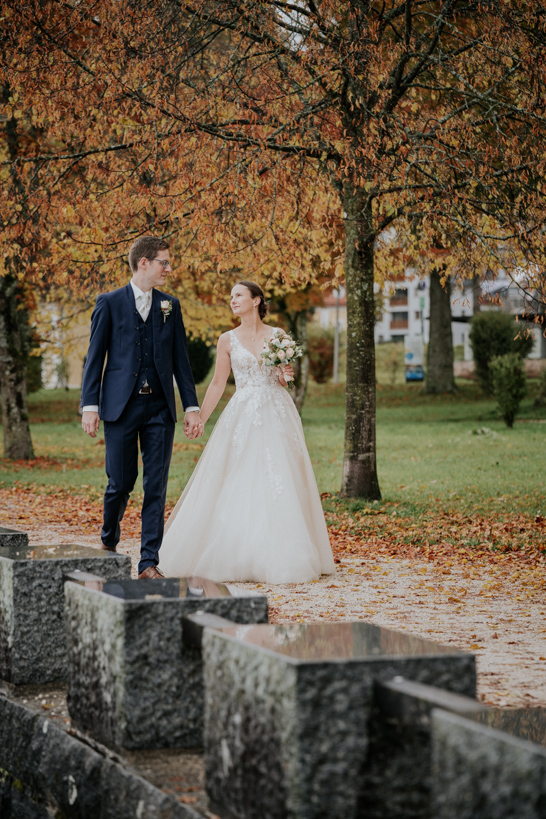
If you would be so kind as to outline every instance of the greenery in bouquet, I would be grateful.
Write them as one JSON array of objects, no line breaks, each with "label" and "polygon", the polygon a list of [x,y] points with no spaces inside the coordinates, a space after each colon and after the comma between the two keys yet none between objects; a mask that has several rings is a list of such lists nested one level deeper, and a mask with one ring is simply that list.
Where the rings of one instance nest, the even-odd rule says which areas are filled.
[{"label": "greenery in bouquet", "polygon": [[[261,355],[264,366],[284,367],[290,364],[294,359],[302,356],[303,352],[303,348],[287,333],[280,329],[276,329],[270,339],[265,342]],[[289,390],[294,388],[294,383],[292,378],[283,373],[283,376],[287,383],[287,387]]]}]

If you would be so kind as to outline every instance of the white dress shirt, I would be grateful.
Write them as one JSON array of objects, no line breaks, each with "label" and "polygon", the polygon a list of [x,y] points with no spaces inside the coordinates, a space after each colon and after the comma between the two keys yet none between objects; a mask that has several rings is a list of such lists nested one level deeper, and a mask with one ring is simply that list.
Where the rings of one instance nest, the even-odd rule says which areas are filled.
[{"label": "white dress shirt", "polygon": [[[135,302],[136,308],[144,321],[146,321],[150,313],[152,302],[152,289],[146,292],[142,291],[131,278],[130,282],[135,298]],[[98,412],[98,405],[89,405],[82,408],[82,412],[91,411]],[[185,408],[185,414],[196,411],[199,412],[199,407],[192,407]]]}]

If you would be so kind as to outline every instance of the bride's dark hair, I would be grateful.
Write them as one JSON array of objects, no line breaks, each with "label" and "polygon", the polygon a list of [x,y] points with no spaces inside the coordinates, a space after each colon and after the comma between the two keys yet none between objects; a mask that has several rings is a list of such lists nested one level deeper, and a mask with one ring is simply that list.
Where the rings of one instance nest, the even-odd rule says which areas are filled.
[{"label": "bride's dark hair", "polygon": [[260,301],[258,308],[260,319],[264,319],[267,313],[269,308],[265,298],[264,292],[260,286],[253,282],[247,281],[238,281],[236,284],[246,287],[250,292],[253,299],[259,297]]}]

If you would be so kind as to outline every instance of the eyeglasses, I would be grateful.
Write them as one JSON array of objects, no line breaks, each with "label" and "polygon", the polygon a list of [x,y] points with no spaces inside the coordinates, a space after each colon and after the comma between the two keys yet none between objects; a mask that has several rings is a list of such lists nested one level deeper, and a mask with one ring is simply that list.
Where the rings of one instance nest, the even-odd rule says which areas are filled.
[{"label": "eyeglasses", "polygon": [[149,259],[149,261],[158,261],[162,266],[165,271],[171,264],[170,260],[166,260],[155,258],[153,259]]}]

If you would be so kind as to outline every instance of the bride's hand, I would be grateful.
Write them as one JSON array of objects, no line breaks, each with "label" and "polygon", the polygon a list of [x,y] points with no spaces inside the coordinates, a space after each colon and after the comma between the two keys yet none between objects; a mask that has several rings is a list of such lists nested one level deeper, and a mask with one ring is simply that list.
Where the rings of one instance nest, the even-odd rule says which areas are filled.
[{"label": "bride's hand", "polygon": [[294,380],[295,377],[293,367],[290,364],[279,367],[279,378],[281,385],[286,386],[288,380]]}]

